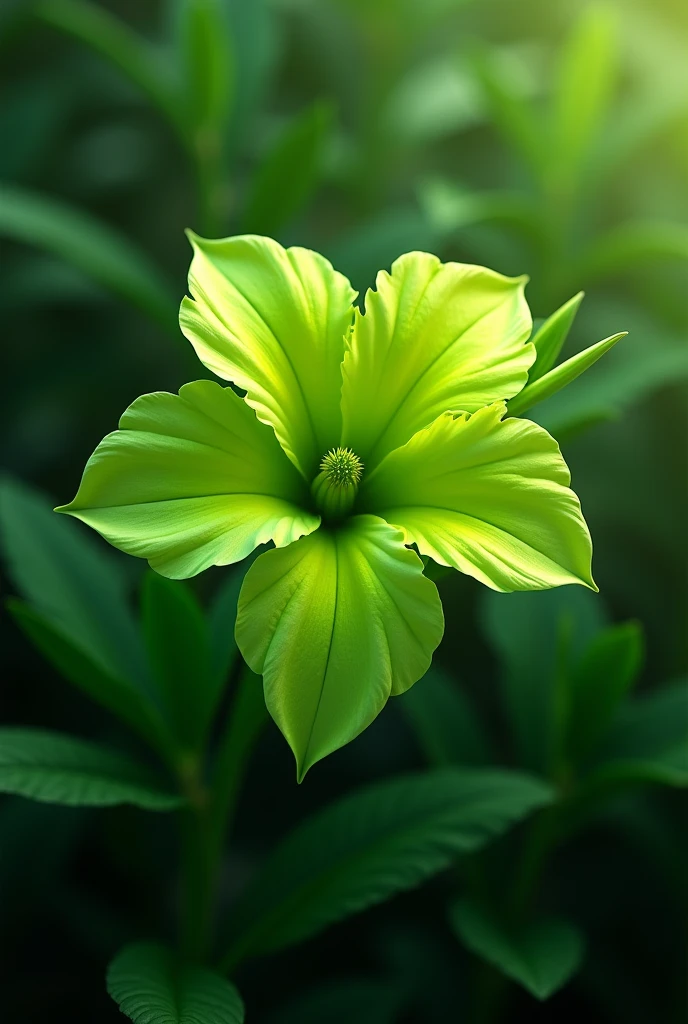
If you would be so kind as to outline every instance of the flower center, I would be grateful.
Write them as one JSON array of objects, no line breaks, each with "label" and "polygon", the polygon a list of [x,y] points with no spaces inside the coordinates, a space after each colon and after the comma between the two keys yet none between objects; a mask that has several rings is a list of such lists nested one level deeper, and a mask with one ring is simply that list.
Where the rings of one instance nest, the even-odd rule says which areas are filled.
[{"label": "flower center", "polygon": [[338,519],[347,514],[354,502],[364,466],[359,457],[349,448],[338,447],[329,450],[320,463],[320,472],[313,482],[311,489],[318,509],[326,519]]}]

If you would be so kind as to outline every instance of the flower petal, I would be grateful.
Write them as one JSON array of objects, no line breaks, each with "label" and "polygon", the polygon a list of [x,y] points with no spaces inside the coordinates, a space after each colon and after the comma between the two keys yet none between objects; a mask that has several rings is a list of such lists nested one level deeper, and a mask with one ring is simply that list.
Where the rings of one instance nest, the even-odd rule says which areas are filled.
[{"label": "flower petal", "polygon": [[404,547],[402,534],[374,516],[356,516],[339,531],[321,530],[283,550],[265,552],[249,569],[240,594],[236,631],[237,643],[251,669],[263,674],[267,707],[296,755],[299,778],[318,760],[352,740],[372,722],[391,695],[403,692],[425,673],[443,633],[442,608],[435,585],[422,574],[422,562],[414,552]]},{"label": "flower petal", "polygon": [[147,558],[153,569],[170,578],[187,578],[212,565],[225,565],[242,559],[257,546],[272,539],[280,547],[317,528],[320,518],[302,510],[307,507],[304,483],[279,446],[271,429],[258,421],[252,409],[230,389],[210,381],[199,381],[183,386],[178,394],[156,393],[140,397],[123,413],[119,429],[104,438],[87,464],[79,490],[73,502],[58,509],[80,519],[97,530],[113,545],[133,555]]},{"label": "flower petal", "polygon": [[505,403],[498,403],[470,415],[446,413],[390,455],[363,481],[359,506],[404,529],[408,543],[415,543],[420,551],[440,563],[459,569],[498,591],[539,590],[574,582],[596,590],[591,574],[591,539],[576,496],[569,488],[570,475],[556,442],[544,429],[527,420],[503,419]]},{"label": "flower petal", "polygon": [[528,370],[536,355],[532,345],[526,343],[533,322],[523,292],[527,278],[508,278],[481,267],[455,263],[442,264],[434,255],[412,251],[394,262],[391,274],[379,272],[375,291],[367,291],[364,314],[356,313],[354,327],[344,359],[342,401],[343,423],[342,444],[350,446],[370,468],[449,408],[471,412],[496,400],[512,397],[526,384]]},{"label": "flower petal", "polygon": [[334,271],[330,263],[317,253],[301,248],[285,249],[272,239],[249,235],[210,241],[191,234],[194,255],[189,274],[189,287],[193,298],[184,298],[180,312],[180,327],[204,364],[221,378],[231,380],[247,392],[246,400],[255,410],[260,420],[271,425],[287,455],[309,481],[325,451],[339,443],[341,431],[341,368],[345,336],[350,328],[356,294],[346,278]]}]

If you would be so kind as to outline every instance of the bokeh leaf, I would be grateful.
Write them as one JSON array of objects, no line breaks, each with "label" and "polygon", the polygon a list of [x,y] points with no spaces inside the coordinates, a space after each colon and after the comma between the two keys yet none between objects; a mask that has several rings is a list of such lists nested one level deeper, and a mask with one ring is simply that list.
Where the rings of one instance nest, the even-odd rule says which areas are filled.
[{"label": "bokeh leaf", "polygon": [[524,389],[508,402],[508,413],[513,416],[521,416],[534,405],[549,398],[568,385],[589,368],[611,349],[619,340],[626,336],[628,332],[621,332],[599,342],[578,353],[548,372],[532,383],[528,383]]},{"label": "bokeh leaf", "polygon": [[84,211],[57,200],[33,193],[22,188],[2,184],[0,188],[0,235],[25,244],[36,246],[58,256],[68,262],[109,291],[140,309],[160,325],[176,334],[176,301],[157,269],[143,252],[116,231]]},{"label": "bokeh leaf", "polygon": [[478,849],[530,812],[550,802],[551,790],[540,780],[509,771],[485,770],[439,769],[424,775],[401,777],[370,786],[331,805],[295,829],[275,850],[247,890],[233,916],[232,929],[235,937],[225,961],[228,966],[250,955],[272,951],[302,941],[334,922],[414,886],[448,865],[456,855]]},{"label": "bokeh leaf", "polygon": [[172,952],[161,946],[146,943],[128,945],[112,960],[107,973],[108,992],[124,1014],[137,1024],[241,1024],[244,1020],[244,1007],[239,993],[229,981],[206,969],[180,965]]},{"label": "bokeh leaf", "polygon": [[234,636],[238,599],[248,561],[247,559],[241,566],[223,570],[227,576],[215,594],[207,613],[211,664],[211,670],[220,688],[225,684],[239,653]]},{"label": "bokeh leaf", "polygon": [[567,728],[567,743],[569,756],[575,760],[587,755],[608,729],[620,703],[634,683],[640,670],[643,652],[643,636],[641,626],[635,621],[607,628],[593,640],[572,674],[570,682],[570,705]]},{"label": "bokeh leaf", "polygon": [[493,758],[489,741],[476,712],[463,688],[438,667],[433,666],[417,684],[400,697],[394,706],[399,706],[408,720],[425,755],[430,763],[437,766],[454,765],[479,765],[490,763]]},{"label": "bokeh leaf", "polygon": [[316,102],[294,118],[280,136],[259,167],[254,177],[242,219],[242,231],[276,236],[301,209],[309,199],[318,182],[325,139],[332,123],[333,109],[329,103]]},{"label": "bokeh leaf", "polygon": [[359,1024],[394,1024],[398,1019],[404,996],[399,986],[387,981],[363,977],[352,977],[319,985],[294,999],[270,1016],[266,1024],[334,1024],[350,1024],[355,1021]]},{"label": "bokeh leaf", "polygon": [[129,803],[151,811],[173,810],[182,804],[180,796],[167,790],[150,770],[119,751],[73,737],[41,730],[8,727],[0,730],[0,791],[50,803],[99,807]]},{"label": "bokeh leaf", "polygon": [[583,297],[584,293],[579,292],[569,300],[544,321],[531,339],[536,351],[536,359],[528,374],[528,383],[531,384],[546,374],[555,364],[568,335]]},{"label": "bokeh leaf", "polygon": [[688,228],[684,225],[676,223],[646,222],[634,222],[620,226],[597,238],[580,261],[577,272],[582,280],[597,283],[609,277],[617,277],[637,268],[642,268],[654,262],[677,261],[681,263],[688,261]]},{"label": "bokeh leaf", "polygon": [[538,999],[546,1000],[565,984],[579,968],[583,957],[584,943],[580,932],[568,922],[550,919],[537,920],[524,927],[512,930],[506,928],[480,906],[468,900],[461,900],[452,907],[450,915],[451,922],[457,934],[467,947],[522,986]]},{"label": "bokeh leaf", "polygon": [[220,680],[211,670],[209,632],[203,613],[194,595],[186,583],[167,579],[152,571],[145,575],[142,591],[142,621],[149,654],[157,679],[164,706],[178,742],[191,750],[197,750],[203,742],[221,693]]},{"label": "bokeh leaf", "polygon": [[[229,21],[225,7],[221,0],[181,0],[177,4],[177,39],[179,64],[182,70],[182,89],[190,131],[194,134],[197,146],[220,145],[220,137],[231,111],[234,69],[233,49]],[[215,138],[211,140],[208,136],[213,134]]]}]

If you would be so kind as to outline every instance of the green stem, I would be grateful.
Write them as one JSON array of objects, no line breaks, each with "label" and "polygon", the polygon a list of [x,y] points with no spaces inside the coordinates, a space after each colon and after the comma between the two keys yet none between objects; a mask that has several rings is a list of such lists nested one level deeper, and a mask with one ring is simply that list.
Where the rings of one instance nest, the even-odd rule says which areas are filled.
[{"label": "green stem", "polygon": [[180,950],[186,962],[202,962],[207,954],[211,936],[213,906],[215,883],[209,825],[209,795],[201,780],[201,762],[199,757],[184,764],[180,772],[182,786],[187,797],[188,805],[180,814],[180,844],[182,889],[180,923]]}]

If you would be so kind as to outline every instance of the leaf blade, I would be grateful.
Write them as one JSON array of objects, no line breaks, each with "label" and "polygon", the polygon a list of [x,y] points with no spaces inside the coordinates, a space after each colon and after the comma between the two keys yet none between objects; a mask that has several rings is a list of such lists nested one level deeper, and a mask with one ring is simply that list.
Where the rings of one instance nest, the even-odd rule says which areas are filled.
[{"label": "leaf blade", "polygon": [[528,383],[531,384],[546,374],[554,365],[566,340],[584,295],[581,290],[551,315],[540,327],[531,340],[536,350],[536,359],[528,374]]}]

